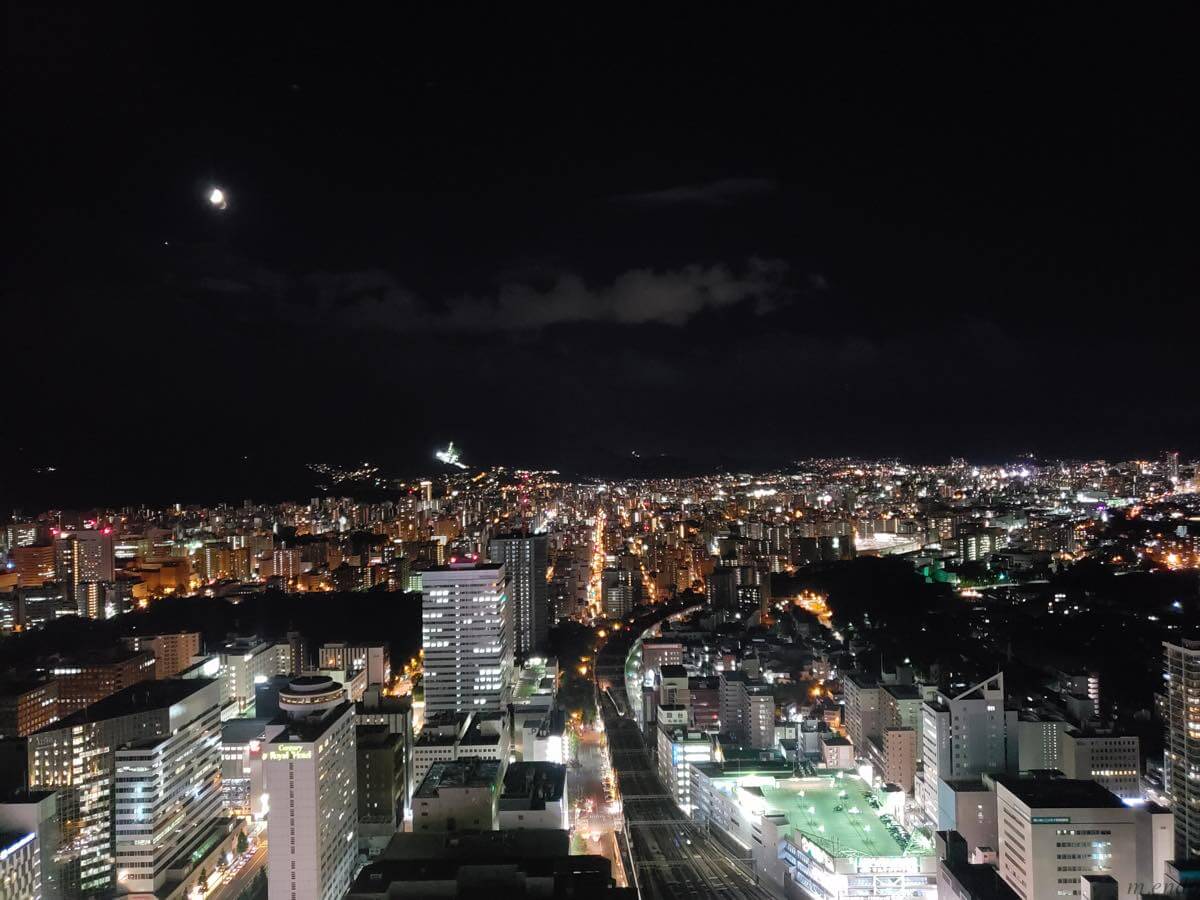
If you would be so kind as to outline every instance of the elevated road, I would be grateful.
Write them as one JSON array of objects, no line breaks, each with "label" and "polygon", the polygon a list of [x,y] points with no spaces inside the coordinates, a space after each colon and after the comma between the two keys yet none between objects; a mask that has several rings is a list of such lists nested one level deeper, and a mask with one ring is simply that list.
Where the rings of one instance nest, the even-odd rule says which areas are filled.
[{"label": "elevated road", "polygon": [[753,900],[774,900],[774,895],[756,883],[749,864],[731,856],[678,808],[659,776],[636,722],[627,714],[630,707],[625,681],[625,662],[634,642],[650,629],[671,616],[695,609],[695,604],[677,603],[659,605],[627,621],[627,628],[613,634],[597,653],[595,669],[600,711],[604,721],[613,768],[623,806],[626,833],[634,869],[635,882],[644,900],[663,898],[749,898]]}]

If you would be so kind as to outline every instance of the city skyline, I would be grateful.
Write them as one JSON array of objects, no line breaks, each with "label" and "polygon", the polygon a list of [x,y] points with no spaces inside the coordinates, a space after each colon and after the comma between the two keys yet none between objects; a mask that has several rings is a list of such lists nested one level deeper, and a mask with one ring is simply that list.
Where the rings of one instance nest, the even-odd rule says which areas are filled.
[{"label": "city skyline", "polygon": [[0,900],[360,900],[537,897],[549,900],[1104,900],[1200,897],[1200,226],[1195,104],[1197,7],[834,5],[657,7],[132,5],[11,0],[6,7],[10,237],[0,289],[4,384],[0,431]]},{"label": "city skyline", "polygon": [[[984,24],[970,10],[916,19],[897,11],[863,22],[814,11],[797,32],[726,20],[646,21],[622,39],[556,16],[530,24],[489,13],[465,31],[440,12],[402,13],[372,29],[297,16],[283,33],[267,14],[245,10],[233,29],[217,18],[180,24],[175,13],[106,15],[88,6],[50,16],[16,3],[10,18],[16,170],[10,198],[22,215],[4,281],[12,376],[30,386],[12,396],[14,433],[0,462],[20,475],[54,466],[60,478],[156,496],[186,482],[207,497],[221,480],[272,481],[275,467],[367,459],[418,471],[433,448],[455,441],[482,463],[615,475],[632,452],[695,466],[765,467],[808,456],[1140,456],[1170,445],[1195,455],[1200,424],[1192,375],[1198,287],[1191,260],[1198,182],[1189,147],[1183,26],[1149,29],[1053,12]],[[1110,70],[1109,42],[1129,47],[1138,63]],[[71,417],[35,414],[48,400],[71,403]],[[520,403],[532,404],[515,442],[509,416]]]}]

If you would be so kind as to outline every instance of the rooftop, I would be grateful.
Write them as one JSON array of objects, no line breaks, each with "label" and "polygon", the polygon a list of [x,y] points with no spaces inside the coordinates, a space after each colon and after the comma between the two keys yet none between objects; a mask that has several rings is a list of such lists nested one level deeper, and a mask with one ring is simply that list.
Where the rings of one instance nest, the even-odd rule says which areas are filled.
[{"label": "rooftop", "polygon": [[896,699],[903,700],[916,700],[922,697],[921,691],[916,685],[908,684],[889,684],[883,685],[883,689],[890,695]]},{"label": "rooftop", "polygon": [[40,732],[51,732],[78,725],[110,719],[157,709],[166,709],[214,683],[211,679],[169,679],[140,682],[122,690],[40,730]]},{"label": "rooftop", "polygon": [[438,762],[433,764],[415,793],[415,798],[428,798],[437,797],[442,788],[488,788],[495,789],[499,777],[500,761],[484,759],[463,760]]},{"label": "rooftop", "polygon": [[1121,799],[1095,781],[1060,778],[1025,778],[997,775],[994,779],[997,785],[1002,785],[1031,809],[1052,808],[1122,808],[1126,806]]},{"label": "rooftop", "polygon": [[569,860],[574,869],[584,864],[595,865],[607,876],[610,870],[608,861],[601,857],[569,856],[569,832],[557,829],[517,829],[519,830],[443,833],[396,833],[378,860],[364,869],[354,883],[349,897],[387,895],[391,884],[401,882],[454,882],[465,866],[514,866],[529,877],[552,877],[558,867]]},{"label": "rooftop", "polygon": [[271,739],[270,743],[275,744],[294,742],[310,743],[317,740],[348,710],[353,710],[353,705],[348,701],[343,701],[323,714],[307,716],[302,718],[290,718],[285,721],[280,720],[285,726],[281,732]]},{"label": "rooftop", "polygon": [[273,719],[267,718],[234,718],[221,723],[221,739],[223,744],[236,744],[245,743],[262,737],[266,727]]},{"label": "rooftop", "polygon": [[504,780],[501,804],[512,808],[544,808],[545,803],[561,800],[565,787],[566,767],[561,764],[546,762],[517,762],[509,765]]},{"label": "rooftop", "polygon": [[667,664],[660,667],[660,674],[663,679],[672,678],[687,678],[687,670],[683,665],[675,664]]},{"label": "rooftop", "polygon": [[767,811],[782,814],[788,822],[784,831],[789,837],[798,833],[836,857],[873,857],[926,856],[933,852],[927,841],[906,832],[879,808],[880,800],[866,783],[856,776],[836,777],[818,776],[777,782],[775,786],[761,786],[761,792]]}]

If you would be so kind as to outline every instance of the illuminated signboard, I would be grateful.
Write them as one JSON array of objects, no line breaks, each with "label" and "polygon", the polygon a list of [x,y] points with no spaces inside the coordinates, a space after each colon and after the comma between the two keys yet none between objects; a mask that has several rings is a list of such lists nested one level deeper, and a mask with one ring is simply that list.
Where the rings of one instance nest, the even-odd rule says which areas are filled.
[{"label": "illuminated signboard", "polygon": [[263,756],[269,761],[280,761],[307,760],[312,758],[312,750],[301,745],[282,744],[277,747],[266,752]]}]

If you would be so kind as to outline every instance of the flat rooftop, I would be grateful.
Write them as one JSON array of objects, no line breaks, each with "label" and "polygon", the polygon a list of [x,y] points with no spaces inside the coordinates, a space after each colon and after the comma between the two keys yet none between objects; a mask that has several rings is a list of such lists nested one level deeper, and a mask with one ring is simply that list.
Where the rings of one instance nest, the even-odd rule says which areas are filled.
[{"label": "flat rooftop", "polygon": [[348,701],[343,701],[336,706],[330,709],[324,715],[292,719],[293,718],[274,720],[285,726],[282,731],[271,739],[269,743],[276,744],[295,742],[311,743],[317,740],[348,710],[353,710],[353,705]]},{"label": "flat rooftop", "polygon": [[391,884],[454,881],[464,866],[515,866],[529,877],[552,878],[559,867],[568,861],[573,868],[597,868],[606,880],[610,873],[609,862],[602,857],[585,856],[569,857],[569,832],[557,829],[519,829],[515,830],[443,833],[396,833],[379,859],[365,868],[354,882],[349,897],[387,895]]},{"label": "flat rooftop", "polygon": [[497,785],[501,761],[484,759],[469,759],[465,760],[437,762],[433,764],[415,793],[415,798],[426,798],[437,797],[441,788],[488,788]]},{"label": "flat rooftop", "polygon": [[764,786],[759,789],[769,810],[783,815],[788,822],[784,832],[789,836],[799,833],[835,857],[891,857],[932,855],[933,849],[926,843],[914,844],[907,833],[891,822],[884,819],[874,804],[878,802],[876,795],[862,779],[852,776],[841,778],[819,776],[778,781],[775,786]]},{"label": "flat rooftop", "polygon": [[40,730],[40,732],[53,732],[68,727],[115,718],[156,709],[166,709],[208,686],[216,683],[213,679],[174,679],[143,681],[124,689]]},{"label": "flat rooftop", "polygon": [[921,698],[922,694],[920,690],[916,685],[908,684],[887,684],[882,686],[887,693],[896,699],[909,700],[916,700]]},{"label": "flat rooftop", "polygon": [[505,775],[501,800],[502,805],[510,803],[514,806],[523,805],[532,808],[544,807],[544,803],[557,801],[562,798],[565,786],[566,772],[565,765],[547,762],[517,762],[510,764]]},{"label": "flat rooftop", "polygon": [[244,743],[263,737],[266,726],[274,720],[267,718],[234,718],[221,723],[221,738],[223,744],[235,744]]},{"label": "flat rooftop", "polygon": [[1094,781],[1059,778],[1023,778],[1007,776],[995,776],[995,783],[1004,786],[1031,809],[1054,808],[1124,808],[1125,804],[1120,798]]}]

